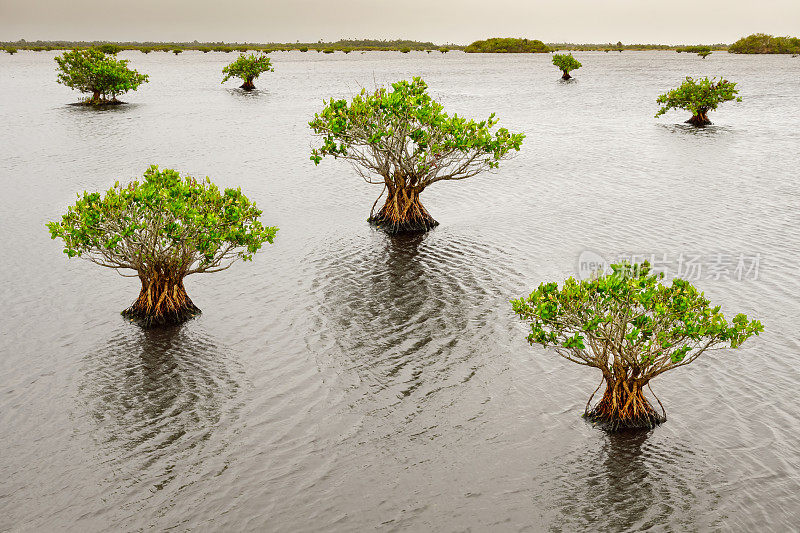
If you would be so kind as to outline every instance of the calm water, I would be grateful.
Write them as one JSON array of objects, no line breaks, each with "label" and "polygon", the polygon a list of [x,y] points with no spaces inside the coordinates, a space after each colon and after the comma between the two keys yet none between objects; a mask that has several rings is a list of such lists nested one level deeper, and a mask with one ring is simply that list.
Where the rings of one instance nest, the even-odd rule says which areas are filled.
[{"label": "calm water", "polygon": [[[234,55],[122,53],[152,81],[124,98],[130,105],[102,112],[69,106],[79,95],[55,83],[53,52],[0,55],[0,211],[4,254],[0,255],[0,348],[0,530],[496,531],[789,530],[800,524],[800,421],[798,417],[800,214],[800,60],[783,57],[698,56],[672,53],[575,54],[584,64],[575,83],[563,84],[548,57],[410,53],[274,53],[275,72],[263,75],[253,95],[220,84],[220,70]],[[512,315],[508,301],[541,283],[577,274],[582,257],[657,254],[674,273],[679,258],[699,255],[703,269],[696,284],[729,313],[744,312],[762,320],[767,331],[738,351],[715,352],[652,383],[670,418],[653,432],[612,437],[586,424],[579,416],[600,375],[524,343],[525,327]],[[187,290],[204,315],[179,329],[143,332],[118,315],[138,294],[138,282],[64,255],[43,224],[60,216],[77,191],[98,190],[140,175],[151,162],[239,186],[264,209],[264,221],[281,227],[278,239],[253,261],[218,274],[188,277]],[[522,153],[494,174],[433,186],[422,199],[441,226],[423,238],[389,239],[364,223],[379,188],[367,185],[344,163],[330,160],[315,168],[307,158],[312,140],[306,124],[327,96],[340,96],[419,74],[449,111],[481,118],[496,110],[503,126],[528,134]],[[698,132],[680,124],[688,117],[675,111],[656,121],[654,98],[687,75],[722,75],[739,82],[744,103],[725,105],[710,116],[716,125]],[[735,271],[739,257],[750,267],[758,256],[757,268]]]}]

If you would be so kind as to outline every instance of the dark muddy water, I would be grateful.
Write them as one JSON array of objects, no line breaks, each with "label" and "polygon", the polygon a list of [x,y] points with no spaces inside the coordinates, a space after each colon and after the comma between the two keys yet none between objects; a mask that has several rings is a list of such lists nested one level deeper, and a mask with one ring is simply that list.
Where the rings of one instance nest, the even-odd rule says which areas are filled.
[{"label": "dark muddy water", "polygon": [[[0,411],[0,530],[437,531],[787,531],[800,524],[800,422],[798,418],[800,210],[800,60],[783,57],[698,56],[670,53],[575,54],[585,64],[566,85],[546,56],[500,56],[427,53],[273,54],[275,70],[256,81],[260,91],[248,95],[218,82],[231,54],[123,54],[152,81],[124,98],[131,104],[101,112],[69,106],[79,95],[55,83],[53,52],[0,54],[0,214],[2,218]],[[527,344],[507,300],[527,293],[539,283],[579,273],[583,262],[627,254],[655,255],[671,275],[679,268],[729,313],[744,312],[762,320],[767,331],[738,351],[715,352],[652,383],[670,419],[649,433],[610,437],[579,417],[600,376]],[[281,228],[278,239],[251,263],[187,281],[187,290],[204,315],[180,329],[147,332],[118,316],[138,293],[137,282],[63,255],[44,229],[82,189],[97,190],[140,175],[151,162],[241,188],[265,210],[264,220]],[[480,118],[495,110],[504,126],[528,134],[522,153],[495,174],[434,186],[422,198],[441,226],[423,238],[389,239],[364,223],[379,188],[364,184],[344,162],[326,161],[316,169],[308,159],[311,138],[306,123],[326,98],[421,74],[448,110]],[[656,94],[678,84],[684,75],[723,75],[740,83],[743,103],[722,105],[705,131],[686,128],[681,112],[654,119]]]}]

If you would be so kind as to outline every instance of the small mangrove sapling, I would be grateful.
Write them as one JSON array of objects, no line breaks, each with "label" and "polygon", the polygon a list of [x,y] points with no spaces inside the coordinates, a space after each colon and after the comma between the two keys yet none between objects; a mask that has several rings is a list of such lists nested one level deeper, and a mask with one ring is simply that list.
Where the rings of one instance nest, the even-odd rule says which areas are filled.
[{"label": "small mangrove sapling", "polygon": [[65,244],[64,253],[69,257],[82,257],[101,266],[113,269],[124,276],[140,278],[141,289],[138,299],[121,314],[147,327],[178,324],[200,313],[185,291],[183,279],[190,274],[217,272],[228,268],[237,260],[249,261],[265,242],[272,243],[278,228],[263,226],[259,219],[262,212],[238,189],[226,189],[222,191],[207,178],[200,180],[152,165],[144,174],[144,180],[122,185],[118,182],[104,194],[84,192],[62,217],[61,221],[47,223],[52,239],[61,238]]},{"label": "small mangrove sapling", "polygon": [[720,307],[712,307],[704,295],[687,281],[675,278],[670,286],[661,283],[663,273],[653,274],[647,262],[636,265],[625,263],[613,265],[611,274],[578,281],[570,277],[560,289],[557,283],[543,283],[528,297],[512,301],[514,313],[531,326],[527,341],[551,349],[568,361],[600,370],[607,389],[599,403],[590,410],[591,397],[585,411],[586,417],[613,430],[628,428],[650,428],[666,420],[665,412],[658,413],[644,396],[644,389],[652,379],[665,372],[690,364],[707,351],[738,347],[751,336],[764,331],[761,323],[740,313],[729,323],[720,311]]},{"label": "small mangrove sapling", "polygon": [[312,150],[311,159],[316,165],[326,156],[348,160],[367,183],[383,185],[388,197],[380,211],[370,213],[369,222],[390,234],[427,231],[438,224],[421,204],[419,195],[429,186],[440,181],[465,179],[498,167],[500,162],[520,149],[525,134],[514,134],[503,128],[492,131],[498,120],[493,113],[488,119],[478,122],[444,112],[443,107],[432,99],[423,80],[416,77],[411,81],[402,80],[391,85],[391,90],[382,87],[371,93],[364,89],[350,101],[331,99],[309,124],[315,134],[322,138],[322,145]]}]

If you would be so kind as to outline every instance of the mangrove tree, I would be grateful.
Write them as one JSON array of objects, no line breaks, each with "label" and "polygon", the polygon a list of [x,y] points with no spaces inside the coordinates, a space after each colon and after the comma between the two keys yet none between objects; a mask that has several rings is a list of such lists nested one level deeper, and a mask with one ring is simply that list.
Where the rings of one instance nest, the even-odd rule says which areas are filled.
[{"label": "mangrove tree", "polygon": [[222,84],[231,78],[240,78],[244,83],[239,87],[245,90],[251,90],[255,89],[254,81],[261,73],[273,71],[270,59],[265,53],[255,53],[248,55],[242,54],[234,61],[222,69],[224,76]]},{"label": "mangrove tree", "polygon": [[554,54],[551,62],[562,71],[562,79],[567,80],[571,78],[570,72],[579,68],[583,65],[569,53],[570,54]]},{"label": "mangrove tree", "polygon": [[92,94],[85,102],[94,104],[113,103],[118,103],[117,96],[131,90],[135,90],[143,83],[148,82],[148,76],[128,68],[128,60],[120,60],[97,49],[91,49],[79,50],[66,51],[55,59],[57,64],[58,82],[78,91]]},{"label": "mangrove tree", "polygon": [[237,260],[249,261],[265,242],[273,243],[277,228],[263,226],[259,219],[261,212],[239,189],[226,189],[222,191],[207,178],[202,180],[180,175],[176,170],[162,170],[152,165],[144,174],[144,179],[123,185],[118,182],[104,194],[84,192],[62,217],[61,221],[47,223],[52,239],[61,238],[65,244],[64,253],[69,257],[82,257],[101,266],[113,269],[124,276],[138,277],[141,283],[140,296],[122,315],[146,326],[179,324],[201,312],[186,294],[183,279],[190,274],[218,272],[227,269]]},{"label": "mangrove tree", "polygon": [[[425,232],[438,224],[421,204],[419,195],[429,186],[440,181],[466,179],[488,170],[496,169],[501,161],[520,149],[524,136],[520,133],[514,134],[503,128],[492,131],[498,120],[493,113],[488,119],[478,122],[444,112],[443,107],[432,99],[423,80],[415,76],[411,82],[405,80],[392,84],[391,90],[383,87],[371,93],[364,89],[350,101],[331,99],[309,124],[322,141],[322,145],[312,151],[311,159],[317,165],[325,155],[348,160],[367,183],[383,185],[383,191],[376,201],[370,214],[369,222],[391,234],[406,232]],[[376,214],[374,209],[384,192],[388,193],[385,203]]]},{"label": "mangrove tree", "polygon": [[692,118],[685,122],[697,126],[703,126],[711,124],[707,114],[711,111],[716,110],[719,105],[726,101],[735,100],[741,103],[741,98],[737,96],[736,83],[722,79],[716,82],[716,79],[702,78],[694,79],[688,76],[679,87],[657,97],[657,103],[662,105],[656,115],[656,119],[672,109],[682,109],[692,112]]},{"label": "mangrove tree", "polygon": [[653,274],[648,263],[638,264],[621,263],[612,266],[612,273],[580,281],[570,278],[559,288],[557,283],[542,283],[529,297],[511,301],[514,312],[530,326],[527,342],[552,349],[560,356],[573,363],[599,369],[606,386],[602,399],[591,409],[591,396],[584,413],[588,419],[614,430],[626,428],[651,428],[667,419],[662,404],[660,413],[653,408],[644,393],[651,380],[663,373],[692,363],[703,353],[728,347],[737,348],[752,335],[758,335],[763,329],[761,323],[740,313],[728,322],[717,307],[712,307],[708,299],[686,280],[674,279],[669,287],[662,283],[663,273]]}]

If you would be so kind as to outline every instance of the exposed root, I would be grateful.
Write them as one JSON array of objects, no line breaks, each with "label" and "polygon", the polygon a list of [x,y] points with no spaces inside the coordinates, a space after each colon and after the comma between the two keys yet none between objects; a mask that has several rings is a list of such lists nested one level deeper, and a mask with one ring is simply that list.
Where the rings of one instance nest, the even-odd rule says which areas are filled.
[{"label": "exposed root", "polygon": [[419,191],[411,187],[395,188],[391,190],[383,207],[378,213],[370,216],[367,221],[388,234],[413,233],[426,232],[438,225],[437,221],[433,219],[421,203],[419,199]]},{"label": "exposed root", "polygon": [[712,123],[707,116],[707,112],[700,112],[695,115],[690,119],[685,122],[698,127],[702,127],[713,124]]},{"label": "exposed root", "polygon": [[611,382],[607,380],[607,387],[603,397],[593,409],[589,410],[588,403],[584,416],[589,420],[602,426],[609,431],[618,431],[628,429],[651,429],[666,421],[666,415],[655,411],[643,393],[643,388],[646,383],[640,383],[635,380]]},{"label": "exposed root", "polygon": [[572,78],[572,76],[568,73],[570,72],[563,71],[562,80],[568,80]]},{"label": "exposed root", "polygon": [[252,79],[248,79],[239,87],[242,89],[248,91],[254,90],[255,86]]},{"label": "exposed root", "polygon": [[123,316],[136,322],[143,327],[170,326],[180,324],[200,314],[200,309],[195,306],[186,292],[181,279],[176,280],[168,278],[157,277],[153,279],[142,279],[142,287],[139,297],[130,307],[122,312]]}]

